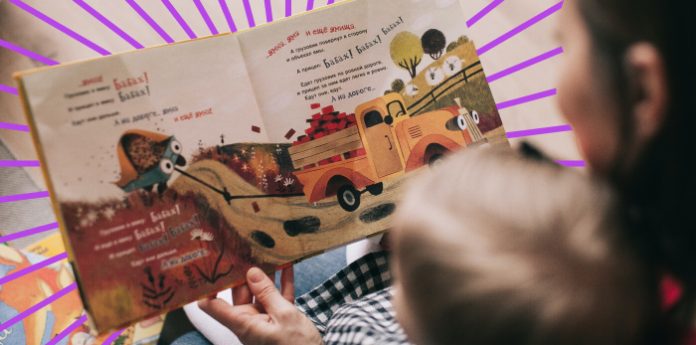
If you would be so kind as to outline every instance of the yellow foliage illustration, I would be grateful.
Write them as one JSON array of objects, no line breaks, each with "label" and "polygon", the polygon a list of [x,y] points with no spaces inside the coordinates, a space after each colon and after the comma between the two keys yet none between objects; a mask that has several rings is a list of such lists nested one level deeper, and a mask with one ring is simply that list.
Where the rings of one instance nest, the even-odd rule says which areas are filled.
[{"label": "yellow foliage illustration", "polygon": [[409,32],[401,32],[395,36],[390,45],[390,51],[391,57],[395,64],[400,67],[407,70],[413,79],[417,74],[416,68],[422,61],[425,52],[422,46],[420,38],[414,34]]}]

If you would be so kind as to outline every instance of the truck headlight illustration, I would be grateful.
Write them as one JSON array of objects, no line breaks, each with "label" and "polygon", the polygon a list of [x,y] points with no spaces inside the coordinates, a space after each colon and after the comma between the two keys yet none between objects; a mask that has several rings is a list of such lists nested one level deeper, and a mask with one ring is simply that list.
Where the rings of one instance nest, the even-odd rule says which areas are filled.
[{"label": "truck headlight illustration", "polygon": [[174,136],[168,136],[158,133],[141,130],[129,130],[122,135],[117,146],[117,151],[121,172],[121,179],[114,183],[127,193],[140,189],[151,191],[157,186],[157,192],[162,193],[166,190],[168,182],[177,167],[182,167],[186,165],[186,160],[182,155],[182,146]]}]

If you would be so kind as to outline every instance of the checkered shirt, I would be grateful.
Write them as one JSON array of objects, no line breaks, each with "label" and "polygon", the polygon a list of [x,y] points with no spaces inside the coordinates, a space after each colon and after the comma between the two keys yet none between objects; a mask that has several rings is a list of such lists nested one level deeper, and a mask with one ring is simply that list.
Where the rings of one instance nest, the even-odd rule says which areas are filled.
[{"label": "checkered shirt", "polygon": [[369,254],[346,267],[321,285],[296,300],[297,306],[315,325],[323,337],[325,344],[330,345],[369,344],[409,344],[405,334],[395,318],[394,310],[391,301],[392,296],[391,279],[388,262],[388,256],[386,252]]}]

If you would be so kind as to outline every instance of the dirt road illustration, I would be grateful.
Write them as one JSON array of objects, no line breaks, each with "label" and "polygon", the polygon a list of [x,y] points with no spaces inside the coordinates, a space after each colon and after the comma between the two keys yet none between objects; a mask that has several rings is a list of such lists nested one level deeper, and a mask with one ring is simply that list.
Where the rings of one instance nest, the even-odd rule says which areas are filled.
[{"label": "dirt road illustration", "polygon": [[233,197],[245,197],[231,200],[229,204],[221,195],[205,187],[201,183],[184,178],[179,178],[173,183],[171,188],[181,195],[190,192],[202,195],[212,207],[220,211],[225,220],[236,228],[240,236],[252,244],[252,256],[261,262],[279,265],[294,261],[311,253],[321,252],[323,249],[335,247],[353,239],[370,236],[387,229],[406,177],[385,183],[384,192],[378,196],[367,196],[358,212],[346,213],[334,199],[310,205],[304,196],[279,197],[269,197],[221,163],[214,161],[200,161],[187,168],[187,172],[213,186],[224,186]]}]

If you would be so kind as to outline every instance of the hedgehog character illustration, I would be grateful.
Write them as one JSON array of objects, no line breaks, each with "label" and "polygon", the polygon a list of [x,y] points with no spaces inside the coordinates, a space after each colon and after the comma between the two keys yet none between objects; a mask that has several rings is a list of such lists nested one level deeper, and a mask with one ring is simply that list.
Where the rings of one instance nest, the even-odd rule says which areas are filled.
[{"label": "hedgehog character illustration", "polygon": [[114,183],[126,192],[131,192],[142,188],[148,191],[152,191],[156,184],[158,193],[162,194],[166,190],[168,182],[177,166],[182,167],[186,165],[186,159],[181,155],[182,147],[175,137],[142,130],[129,130],[122,135],[117,146],[117,152],[121,170],[121,179]]}]

